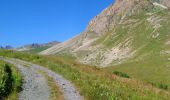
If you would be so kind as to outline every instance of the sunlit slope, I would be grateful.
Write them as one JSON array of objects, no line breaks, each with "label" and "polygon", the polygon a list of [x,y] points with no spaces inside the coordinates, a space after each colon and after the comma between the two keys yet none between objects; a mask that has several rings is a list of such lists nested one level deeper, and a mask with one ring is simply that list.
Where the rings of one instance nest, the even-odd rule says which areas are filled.
[{"label": "sunlit slope", "polygon": [[165,59],[167,59],[169,44],[168,38],[169,40],[169,22],[170,20],[169,7],[167,4],[170,2],[166,0],[130,0],[132,1],[126,0],[117,0],[115,3],[111,5],[98,15],[92,20],[90,22],[85,31],[71,39],[63,43],[54,46],[40,53],[46,55],[60,53],[69,53],[75,56],[80,62],[99,66],[104,67],[115,65],[119,64],[131,59],[136,59],[136,57],[139,59],[144,58],[144,56],[151,56],[149,55],[158,56],[164,56]]}]

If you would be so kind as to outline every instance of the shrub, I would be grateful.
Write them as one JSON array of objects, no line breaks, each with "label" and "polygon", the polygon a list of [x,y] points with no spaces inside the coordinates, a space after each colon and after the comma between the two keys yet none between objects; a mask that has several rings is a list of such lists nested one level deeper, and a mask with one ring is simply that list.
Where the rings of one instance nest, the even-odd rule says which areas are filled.
[{"label": "shrub", "polygon": [[159,88],[166,90],[168,90],[168,85],[161,83],[160,85],[159,83]]},{"label": "shrub", "polygon": [[22,78],[15,67],[13,65],[6,63],[2,61],[0,61],[0,100],[16,100],[18,97],[17,93],[23,88],[21,88],[22,82]]},{"label": "shrub", "polygon": [[124,73],[117,71],[113,71],[113,75],[114,74],[118,76],[126,78],[130,78],[130,76],[129,76],[125,73]]},{"label": "shrub", "polygon": [[3,73],[0,87],[0,95],[2,96],[6,96],[11,92],[13,80],[12,76],[12,72],[9,65],[5,64],[3,67]]},{"label": "shrub", "polygon": [[167,85],[163,83],[157,83],[149,82],[152,86],[156,86],[156,87],[161,89],[168,90],[169,89],[168,85]]}]

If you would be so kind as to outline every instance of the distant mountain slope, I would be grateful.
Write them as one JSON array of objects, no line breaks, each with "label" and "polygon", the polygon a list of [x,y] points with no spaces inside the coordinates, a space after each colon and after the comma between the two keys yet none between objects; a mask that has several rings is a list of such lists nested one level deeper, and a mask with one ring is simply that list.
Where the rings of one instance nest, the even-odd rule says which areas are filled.
[{"label": "distant mountain slope", "polygon": [[138,60],[145,59],[145,57],[158,56],[164,56],[164,59],[169,59],[167,56],[170,50],[169,46],[170,34],[169,35],[170,29],[170,13],[169,9],[170,5],[170,0],[118,0],[107,8],[100,14],[95,17],[89,24],[84,32],[77,36],[63,43],[54,46],[40,53],[43,54],[53,54],[65,52],[68,52],[76,56],[80,62],[84,63],[91,64],[103,67],[108,66],[120,64],[132,60]]},{"label": "distant mountain slope", "polygon": [[33,53],[38,53],[51,47],[59,43],[58,41],[55,41],[51,42],[43,44],[34,43],[32,44],[23,46],[15,49],[17,51],[21,51]]}]

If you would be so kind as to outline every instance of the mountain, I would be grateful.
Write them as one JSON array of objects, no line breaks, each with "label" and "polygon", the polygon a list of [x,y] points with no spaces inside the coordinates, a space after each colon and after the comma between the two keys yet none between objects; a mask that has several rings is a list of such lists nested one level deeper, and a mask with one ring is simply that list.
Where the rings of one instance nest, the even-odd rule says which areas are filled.
[{"label": "mountain", "polygon": [[61,42],[55,41],[51,42],[42,44],[34,43],[20,47],[15,49],[17,51],[21,51],[34,53],[38,53],[53,46]]},{"label": "mountain", "polygon": [[170,47],[169,49],[170,41],[170,10],[169,12],[170,4],[170,0],[117,0],[93,19],[89,23],[85,31],[67,41],[56,45],[40,53],[44,55],[49,55],[59,53],[69,53],[75,56],[81,62],[86,64],[90,64],[98,66],[103,67],[122,64],[124,63],[137,61],[144,60],[148,60],[152,59],[154,61],[161,60],[159,59],[165,60],[166,64],[170,58],[168,58],[170,54]]},{"label": "mountain", "polygon": [[4,46],[0,46],[0,49],[12,50],[14,48],[12,46],[8,45]]}]

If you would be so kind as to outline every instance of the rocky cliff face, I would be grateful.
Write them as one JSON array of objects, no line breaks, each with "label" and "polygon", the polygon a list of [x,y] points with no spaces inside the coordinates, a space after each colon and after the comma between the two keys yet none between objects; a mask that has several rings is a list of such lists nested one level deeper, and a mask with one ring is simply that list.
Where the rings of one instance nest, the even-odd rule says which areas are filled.
[{"label": "rocky cliff face", "polygon": [[[167,42],[169,38],[169,30],[170,12],[169,14],[170,0],[118,0],[113,4],[112,4],[102,12],[93,19],[92,20],[87,27],[84,32],[77,36],[65,42],[52,47],[40,53],[43,54],[52,54],[64,52],[68,52],[74,55],[78,58],[80,62],[89,64],[93,64],[99,66],[107,66],[122,63],[134,58],[139,59],[143,59],[140,57],[145,57],[150,52],[158,53],[163,52],[168,50],[164,50],[162,46],[164,46],[164,48],[168,48],[165,42]],[[151,45],[154,45],[155,47],[150,48]]]}]

